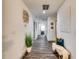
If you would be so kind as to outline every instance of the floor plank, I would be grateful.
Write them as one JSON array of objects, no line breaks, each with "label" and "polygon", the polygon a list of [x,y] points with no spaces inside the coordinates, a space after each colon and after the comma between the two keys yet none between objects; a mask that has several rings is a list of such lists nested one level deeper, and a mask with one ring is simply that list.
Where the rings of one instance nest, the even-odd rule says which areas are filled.
[{"label": "floor plank", "polygon": [[32,50],[31,54],[30,52],[27,56],[26,55],[24,59],[58,59],[56,57],[52,52],[51,44],[50,43],[49,44],[47,40],[42,37],[41,39],[38,39],[33,42]]}]

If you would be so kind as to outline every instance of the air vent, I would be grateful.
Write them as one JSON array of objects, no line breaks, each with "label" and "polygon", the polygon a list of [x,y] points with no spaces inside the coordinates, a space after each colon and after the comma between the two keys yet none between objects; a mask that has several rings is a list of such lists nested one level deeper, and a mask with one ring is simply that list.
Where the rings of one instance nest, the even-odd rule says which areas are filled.
[{"label": "air vent", "polygon": [[43,5],[43,10],[48,10],[49,6],[50,5]]}]

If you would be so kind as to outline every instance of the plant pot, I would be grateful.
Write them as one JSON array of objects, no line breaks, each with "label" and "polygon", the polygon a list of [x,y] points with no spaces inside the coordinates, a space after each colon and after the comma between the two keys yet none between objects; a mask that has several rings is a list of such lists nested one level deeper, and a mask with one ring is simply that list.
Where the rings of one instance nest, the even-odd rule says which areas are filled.
[{"label": "plant pot", "polygon": [[32,49],[32,47],[27,47],[26,49],[28,53],[30,53]]}]

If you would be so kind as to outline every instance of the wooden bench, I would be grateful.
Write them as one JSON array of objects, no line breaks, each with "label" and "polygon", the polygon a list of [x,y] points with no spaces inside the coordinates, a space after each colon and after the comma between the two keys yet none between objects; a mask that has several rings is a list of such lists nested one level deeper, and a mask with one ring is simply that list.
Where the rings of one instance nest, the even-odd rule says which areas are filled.
[{"label": "wooden bench", "polygon": [[56,53],[55,55],[59,58],[57,59],[70,59],[70,52],[68,51],[66,51],[68,50],[63,47],[59,45],[57,45],[54,43],[52,43],[52,48],[53,52],[57,52]]}]

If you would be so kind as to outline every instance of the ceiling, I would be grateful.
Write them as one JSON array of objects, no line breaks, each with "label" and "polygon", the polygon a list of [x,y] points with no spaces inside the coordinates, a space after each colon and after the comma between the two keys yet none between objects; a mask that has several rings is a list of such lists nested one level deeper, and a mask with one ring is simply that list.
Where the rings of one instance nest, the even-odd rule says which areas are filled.
[{"label": "ceiling", "polygon": [[[23,0],[25,4],[26,4],[30,11],[33,15],[34,17],[42,19],[47,19],[48,16],[51,16],[56,13],[59,8],[62,4],[63,2],[64,4],[64,0]],[[42,5],[44,5],[44,4],[48,5],[47,4],[49,5],[49,9],[47,10],[45,14],[43,14],[43,10]]]}]

